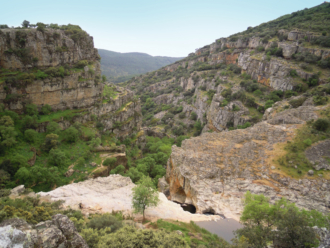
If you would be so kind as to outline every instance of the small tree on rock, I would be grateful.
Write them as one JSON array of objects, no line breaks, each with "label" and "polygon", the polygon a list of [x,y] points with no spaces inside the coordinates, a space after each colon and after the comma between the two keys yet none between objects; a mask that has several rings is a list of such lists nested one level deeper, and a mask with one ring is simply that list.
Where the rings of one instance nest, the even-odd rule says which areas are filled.
[{"label": "small tree on rock", "polygon": [[149,177],[142,177],[134,188],[132,189],[133,193],[132,203],[134,210],[135,213],[142,213],[143,215],[143,222],[145,219],[145,209],[148,207],[154,207],[158,205],[159,203],[159,194],[151,178]]},{"label": "small tree on rock", "polygon": [[30,24],[30,22],[26,20],[24,20],[21,25],[22,25],[22,27],[28,28]]}]

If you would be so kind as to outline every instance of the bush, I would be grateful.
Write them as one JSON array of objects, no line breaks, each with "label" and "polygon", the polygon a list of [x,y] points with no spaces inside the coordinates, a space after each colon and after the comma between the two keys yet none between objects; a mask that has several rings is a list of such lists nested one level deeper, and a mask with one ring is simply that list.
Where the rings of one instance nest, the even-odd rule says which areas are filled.
[{"label": "bush", "polygon": [[49,153],[49,157],[48,162],[53,165],[59,167],[64,167],[67,163],[67,159],[64,152],[60,151],[62,150],[52,148]]},{"label": "bush", "polygon": [[184,119],[185,117],[185,113],[183,112],[182,111],[179,115],[180,120],[181,119]]},{"label": "bush", "polygon": [[311,146],[312,142],[309,138],[303,141],[305,145],[306,144],[307,146]]},{"label": "bush", "polygon": [[302,106],[303,102],[304,103],[306,99],[306,97],[299,97],[301,98],[291,100],[290,102],[289,100],[289,104],[294,108],[298,108],[296,107]]},{"label": "bush", "polygon": [[37,135],[38,133],[36,131],[32,129],[29,129],[25,131],[24,134],[25,139],[30,143],[34,143],[36,141]]},{"label": "bush", "polygon": [[313,128],[319,131],[323,131],[323,132],[325,131],[329,128],[330,124],[329,120],[320,118],[316,120],[313,124]]},{"label": "bush", "polygon": [[193,120],[197,120],[197,114],[195,112],[191,112],[190,119]]},{"label": "bush", "polygon": [[267,109],[273,106],[274,102],[275,101],[269,100],[267,101],[266,101],[265,105],[265,109]]},{"label": "bush", "polygon": [[109,227],[111,228],[111,232],[115,232],[116,231],[122,227],[122,222],[119,220],[114,216],[108,213],[101,215],[93,218],[88,224],[87,222],[87,227],[90,228],[99,230],[102,229]]},{"label": "bush", "polygon": [[47,115],[52,111],[52,107],[49,105],[47,104],[43,106],[42,105],[41,112],[43,115]]},{"label": "bush", "polygon": [[24,130],[29,129],[35,129],[37,126],[37,116],[26,116],[22,119],[22,123],[21,121]]},{"label": "bush", "polygon": [[189,246],[183,238],[177,234],[173,232],[168,232],[164,230],[159,230],[147,229],[143,230],[134,228],[134,227],[127,226],[115,233],[109,235],[105,235],[100,238],[97,248],[101,248],[105,247],[109,248],[126,247],[157,247],[161,244],[162,247],[177,247],[188,248]]},{"label": "bush", "polygon": [[27,104],[25,108],[25,111],[27,115],[31,116],[38,115],[38,110],[36,105],[34,104]]},{"label": "bush", "polygon": [[78,140],[79,136],[79,131],[75,128],[71,126],[72,127],[70,127],[64,131],[66,139],[67,142],[72,143],[76,142]]},{"label": "bush", "polygon": [[51,123],[50,121],[46,128],[47,133],[49,133],[58,134],[61,130],[59,124],[55,122],[51,121]]},{"label": "bush", "polygon": [[232,109],[234,111],[239,111],[240,109],[237,105],[233,104]]},{"label": "bush", "polygon": [[296,70],[295,69],[291,69],[293,70],[290,70],[290,75],[291,77],[295,77],[299,75],[298,74]]},{"label": "bush", "polygon": [[110,168],[114,168],[115,164],[117,163],[117,159],[114,157],[110,158],[106,158],[103,163],[104,166],[110,166]]}]

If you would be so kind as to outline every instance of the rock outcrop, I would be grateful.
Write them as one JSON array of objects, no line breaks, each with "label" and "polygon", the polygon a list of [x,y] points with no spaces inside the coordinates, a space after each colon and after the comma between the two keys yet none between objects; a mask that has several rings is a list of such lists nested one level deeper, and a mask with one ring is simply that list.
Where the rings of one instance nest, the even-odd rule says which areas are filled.
[{"label": "rock outcrop", "polygon": [[[99,57],[98,52],[94,47],[93,37],[81,30],[82,35],[80,35],[79,39],[76,39],[72,33],[62,30],[46,28],[43,32],[30,28],[28,29],[2,29],[0,35],[0,66],[4,68],[17,70],[18,69],[26,70],[34,66],[41,67],[53,67],[66,64],[74,64],[81,60],[93,60]],[[19,55],[16,51],[23,49],[28,54],[27,58]]]},{"label": "rock outcrop", "polygon": [[56,248],[60,247],[65,248],[88,248],[88,246],[84,239],[82,238],[76,229],[73,222],[68,217],[64,215],[57,214],[52,217],[52,220],[41,222],[37,224],[33,227],[25,221],[21,219],[9,219],[0,223],[0,247],[8,248],[11,247],[34,248]]},{"label": "rock outcrop", "polygon": [[[136,185],[132,183],[130,178],[117,175],[111,175],[107,177],[101,177],[94,179],[90,179],[83,182],[75,183],[60,187],[52,191],[45,193],[42,192],[38,193],[42,198],[45,197],[54,201],[59,200],[64,200],[64,206],[70,207],[78,210],[80,202],[84,207],[80,210],[84,213],[102,213],[116,211],[121,211],[127,215],[133,215],[132,202],[132,188]],[[217,219],[215,216],[195,215],[185,211],[177,204],[168,200],[163,193],[159,193],[160,203],[157,207],[146,209],[146,217],[154,219],[162,218],[163,219],[171,219],[188,222],[192,220],[197,221]]]},{"label": "rock outcrop", "polygon": [[[142,121],[140,101],[135,99],[132,91],[101,81],[101,74],[98,51],[94,48],[93,38],[81,29],[78,34],[58,29],[46,29],[42,32],[30,28],[28,29],[3,29],[0,34],[0,66],[7,69],[0,81],[0,104],[4,104],[5,108],[19,113],[23,113],[27,104],[35,104],[40,109],[47,104],[55,111],[73,110],[69,114],[53,120],[59,123],[62,129],[68,128],[75,122],[83,123],[97,119],[104,125],[104,131],[110,130],[118,137],[127,135],[140,129]],[[39,121],[37,130],[44,133],[49,121]],[[112,97],[105,94],[106,87],[111,89]],[[41,78],[35,76],[36,72],[43,75]],[[6,76],[8,72],[12,72],[13,77]],[[24,77],[19,76],[18,72],[23,73]],[[47,75],[48,71],[53,74]],[[24,56],[20,53],[24,52]]]},{"label": "rock outcrop", "polygon": [[[209,212],[219,214],[230,213],[238,218],[243,208],[241,200],[247,190],[255,194],[263,194],[270,198],[272,203],[283,196],[300,207],[327,212],[330,206],[329,181],[321,178],[317,179],[311,179],[305,178],[301,180],[292,179],[271,165],[273,159],[276,155],[276,144],[280,144],[292,139],[297,126],[292,124],[272,125],[265,121],[246,129],[219,133],[205,133],[198,137],[182,141],[181,148],[173,146],[172,153],[167,165],[166,179],[169,185],[171,200],[194,205],[199,213]],[[303,112],[296,118],[308,119],[309,115],[305,116]],[[270,120],[279,120],[276,115]],[[299,124],[305,120],[299,119]]]}]

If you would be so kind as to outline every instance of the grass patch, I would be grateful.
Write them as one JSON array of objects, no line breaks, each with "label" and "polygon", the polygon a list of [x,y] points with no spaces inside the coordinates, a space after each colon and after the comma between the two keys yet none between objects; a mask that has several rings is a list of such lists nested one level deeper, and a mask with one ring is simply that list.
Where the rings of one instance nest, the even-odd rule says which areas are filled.
[{"label": "grass patch", "polygon": [[172,232],[178,230],[184,234],[184,238],[188,243],[192,247],[197,247],[201,246],[206,247],[224,247],[228,245],[226,241],[220,238],[216,235],[209,232],[205,229],[200,227],[193,222],[187,223],[176,221],[165,221],[160,219],[155,222],[150,224],[153,228],[162,229]]}]

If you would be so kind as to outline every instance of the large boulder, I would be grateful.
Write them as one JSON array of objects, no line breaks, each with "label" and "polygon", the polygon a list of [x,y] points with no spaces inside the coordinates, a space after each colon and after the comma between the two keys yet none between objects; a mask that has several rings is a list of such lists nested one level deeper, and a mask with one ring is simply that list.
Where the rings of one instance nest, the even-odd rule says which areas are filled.
[{"label": "large boulder", "polygon": [[88,246],[84,239],[80,236],[75,227],[73,222],[65,215],[58,214],[53,216],[51,220],[39,223],[33,227],[25,221],[21,219],[11,219],[3,221],[0,225],[0,247],[9,248],[13,247],[32,248],[59,248],[57,247],[66,248],[88,248]]}]

